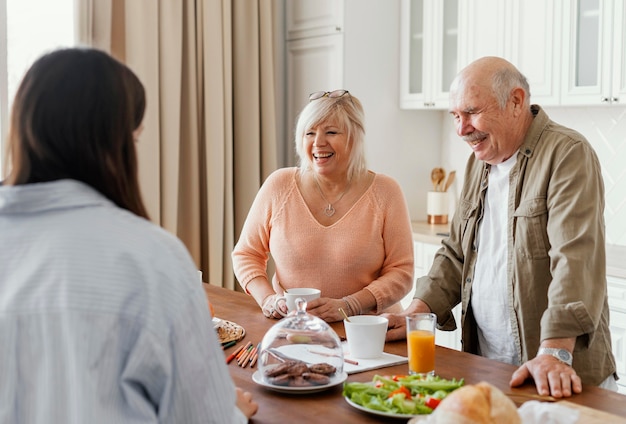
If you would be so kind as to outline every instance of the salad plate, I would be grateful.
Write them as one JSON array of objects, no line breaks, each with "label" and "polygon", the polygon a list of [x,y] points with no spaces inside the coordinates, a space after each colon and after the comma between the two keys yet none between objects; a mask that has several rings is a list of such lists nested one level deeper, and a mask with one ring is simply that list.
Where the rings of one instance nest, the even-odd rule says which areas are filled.
[{"label": "salad plate", "polygon": [[406,375],[398,376],[385,376],[375,375],[373,381],[365,382],[356,382],[344,383],[343,397],[349,405],[364,412],[391,418],[414,419],[412,423],[419,421],[426,423],[439,403],[450,393],[463,385],[463,380],[448,380],[435,376]]},{"label": "salad plate", "polygon": [[422,414],[423,415],[404,414],[394,413],[376,410],[367,408],[363,406],[357,404],[352,401],[347,397],[344,396],[344,398],[350,406],[351,406],[362,411],[376,415],[393,418],[399,418],[408,419],[412,418],[411,423],[415,422],[419,422],[426,419],[430,416]]},{"label": "salad plate", "polygon": [[266,388],[277,392],[293,394],[307,394],[320,392],[340,384],[344,382],[348,376],[346,372],[339,373],[331,377],[329,384],[322,385],[301,387],[293,387],[276,385],[266,382],[263,378],[261,371],[257,371],[251,376],[254,382]]}]

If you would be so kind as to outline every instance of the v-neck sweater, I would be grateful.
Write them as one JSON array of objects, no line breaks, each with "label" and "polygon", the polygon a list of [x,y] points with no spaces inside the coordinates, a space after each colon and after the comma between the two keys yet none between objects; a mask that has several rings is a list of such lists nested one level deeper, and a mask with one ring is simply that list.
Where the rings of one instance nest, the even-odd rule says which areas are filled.
[{"label": "v-neck sweater", "polygon": [[272,173],[261,187],[250,210],[232,257],[236,277],[243,288],[254,278],[266,275],[267,263],[270,253],[275,263],[276,272],[272,279],[273,288],[279,293],[278,281],[284,288],[311,287],[320,289],[322,297],[338,298],[355,293],[363,289],[368,290],[376,300],[376,308],[370,312],[377,313],[401,310],[399,302],[413,287],[414,264],[412,231],[407,203],[399,184],[390,177],[376,173],[370,186],[342,217],[330,226],[323,226],[312,214],[297,185],[298,168],[283,168]]}]

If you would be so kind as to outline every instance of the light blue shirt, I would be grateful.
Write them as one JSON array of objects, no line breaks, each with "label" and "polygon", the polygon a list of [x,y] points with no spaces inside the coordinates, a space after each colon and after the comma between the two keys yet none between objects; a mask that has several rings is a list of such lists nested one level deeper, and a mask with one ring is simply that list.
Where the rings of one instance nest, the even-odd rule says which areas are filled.
[{"label": "light blue shirt", "polygon": [[0,187],[0,423],[227,423],[248,421],[235,405],[235,392],[211,320],[203,290],[198,281],[196,268],[184,246],[178,239],[152,223],[118,207],[87,185],[70,179],[56,182]]}]

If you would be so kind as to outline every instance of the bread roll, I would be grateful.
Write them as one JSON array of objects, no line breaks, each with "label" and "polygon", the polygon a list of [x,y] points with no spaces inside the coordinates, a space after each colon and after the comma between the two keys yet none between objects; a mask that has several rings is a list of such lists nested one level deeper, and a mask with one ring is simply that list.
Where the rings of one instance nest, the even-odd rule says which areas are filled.
[{"label": "bread roll", "polygon": [[466,385],[454,391],[443,400],[433,413],[428,422],[439,424],[521,424],[521,419],[514,403],[497,388],[486,382],[481,382],[475,385]]}]

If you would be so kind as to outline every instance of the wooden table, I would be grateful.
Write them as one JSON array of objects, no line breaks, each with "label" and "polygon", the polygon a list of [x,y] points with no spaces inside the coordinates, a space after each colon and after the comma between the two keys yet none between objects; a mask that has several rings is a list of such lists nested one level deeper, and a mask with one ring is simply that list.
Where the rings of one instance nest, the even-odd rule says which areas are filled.
[{"label": "wooden table", "polygon": [[[228,366],[232,377],[236,385],[252,393],[254,398],[259,404],[259,412],[252,418],[251,423],[317,423],[326,421],[336,423],[360,423],[405,422],[406,420],[389,419],[357,410],[348,404],[343,397],[341,385],[320,393],[301,395],[280,394],[262,387],[253,382],[252,375],[258,368],[239,367],[234,360]],[[520,388],[509,389],[509,380],[516,367],[474,355],[437,346],[436,355],[436,373],[445,379],[464,378],[467,385],[487,381],[507,393],[537,394],[533,384],[529,383]],[[250,341],[256,345],[277,321],[264,317],[259,307],[251,297],[242,293],[204,284],[205,290],[217,317],[237,323],[245,328],[247,334],[236,346],[226,349],[225,357],[234,351],[237,347]],[[583,392],[566,399],[572,403],[586,406],[620,416],[626,417],[626,396],[596,387],[584,387]],[[407,364],[403,364],[386,368],[349,375],[348,381],[366,382],[371,380],[375,374],[408,374]],[[406,341],[390,342],[385,345],[385,352],[407,356]],[[339,322],[331,325],[340,337],[345,336],[343,325]]]}]

